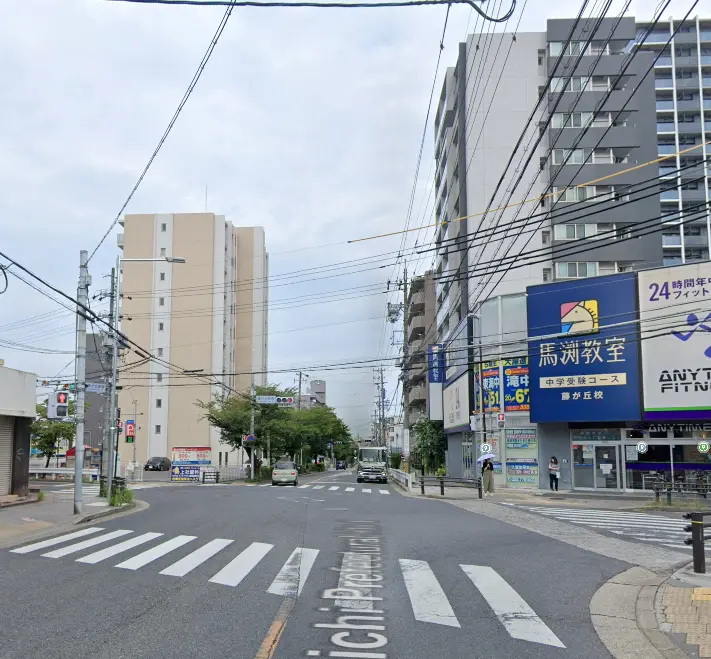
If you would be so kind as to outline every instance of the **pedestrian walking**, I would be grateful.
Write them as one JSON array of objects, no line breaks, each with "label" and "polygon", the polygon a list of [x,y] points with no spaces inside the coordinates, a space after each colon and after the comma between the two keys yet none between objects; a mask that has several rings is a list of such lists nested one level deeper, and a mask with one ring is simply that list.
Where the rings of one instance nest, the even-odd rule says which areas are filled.
[{"label": "pedestrian walking", "polygon": [[494,495],[494,466],[491,460],[487,458],[483,462],[481,471],[482,473],[484,496]]},{"label": "pedestrian walking", "polygon": [[556,457],[552,456],[550,460],[548,468],[549,472],[550,487],[551,491],[558,491],[559,478],[560,474],[560,466],[558,461]]}]

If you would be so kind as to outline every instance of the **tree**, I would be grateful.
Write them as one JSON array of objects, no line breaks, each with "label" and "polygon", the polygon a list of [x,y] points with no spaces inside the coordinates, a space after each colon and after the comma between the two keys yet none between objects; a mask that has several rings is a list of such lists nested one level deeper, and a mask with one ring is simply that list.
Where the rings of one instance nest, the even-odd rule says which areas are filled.
[{"label": "tree", "polygon": [[[219,429],[222,441],[236,449],[240,448],[243,435],[249,434],[252,407],[255,415],[255,442],[245,447],[251,459],[253,448],[266,449],[268,437],[272,455],[299,455],[303,449],[306,456],[326,454],[329,442],[334,442],[334,451],[341,445],[335,442],[351,442],[350,430],[330,407],[320,406],[303,409],[285,408],[272,405],[260,405],[246,395],[219,397],[207,402],[198,401],[197,405],[205,411],[205,417],[212,426]],[[256,395],[285,396],[294,396],[295,392],[291,389],[281,389],[274,385],[256,388]]]},{"label": "tree", "polygon": [[[31,429],[32,435],[31,445],[38,450],[46,459],[45,467],[49,466],[50,459],[59,452],[60,445],[60,440],[67,440],[70,448],[75,437],[76,432],[76,428],[74,423],[67,421],[56,421],[51,419],[47,419],[47,405],[43,403],[37,405],[36,409],[38,418],[34,421]],[[74,404],[71,400],[69,403],[69,416],[72,417],[74,413]]]},{"label": "tree", "polygon": [[442,423],[424,418],[414,424],[413,429],[413,433],[415,438],[414,451],[419,454],[426,468],[444,462],[445,454],[445,438]]}]

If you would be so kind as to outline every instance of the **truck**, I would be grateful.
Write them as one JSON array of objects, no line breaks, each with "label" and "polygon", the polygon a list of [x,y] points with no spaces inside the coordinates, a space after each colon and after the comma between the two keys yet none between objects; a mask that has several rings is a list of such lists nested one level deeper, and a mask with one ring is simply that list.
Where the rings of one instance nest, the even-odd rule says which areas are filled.
[{"label": "truck", "polygon": [[384,446],[370,447],[360,447],[358,452],[357,473],[357,482],[361,483],[365,481],[387,483],[388,479],[387,450]]}]

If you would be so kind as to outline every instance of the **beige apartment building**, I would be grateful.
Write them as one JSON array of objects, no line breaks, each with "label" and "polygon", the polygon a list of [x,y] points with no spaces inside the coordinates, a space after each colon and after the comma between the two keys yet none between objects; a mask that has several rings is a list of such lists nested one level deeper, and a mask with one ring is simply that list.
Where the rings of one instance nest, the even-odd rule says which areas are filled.
[{"label": "beige apartment building", "polygon": [[[120,284],[121,330],[136,343],[150,350],[157,360],[141,364],[136,353],[128,352],[121,359],[119,403],[123,420],[136,418],[136,460],[141,463],[151,457],[170,457],[173,446],[211,446],[213,464],[238,465],[241,456],[220,442],[219,432],[209,426],[196,403],[224,393],[249,392],[253,371],[256,386],[266,383],[268,347],[268,258],[263,227],[236,227],[223,216],[211,213],[127,214],[121,222],[124,232],[118,236],[118,244],[123,250]],[[132,461],[133,448],[122,435],[120,442],[121,462]],[[178,369],[199,373],[193,377],[180,373]],[[184,259],[184,263],[166,261],[164,257]]]}]

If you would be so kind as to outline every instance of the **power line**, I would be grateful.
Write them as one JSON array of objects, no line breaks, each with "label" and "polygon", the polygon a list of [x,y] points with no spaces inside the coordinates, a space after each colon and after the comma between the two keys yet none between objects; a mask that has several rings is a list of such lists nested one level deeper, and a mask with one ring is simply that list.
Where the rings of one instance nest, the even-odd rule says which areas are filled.
[{"label": "power line", "polygon": [[465,4],[471,7],[486,20],[492,22],[503,22],[512,14],[516,4],[516,0],[512,0],[512,5],[508,13],[501,17],[494,17],[490,16],[477,6],[475,2],[482,2],[486,0],[401,0],[379,1],[368,3],[356,2],[352,3],[340,2],[307,2],[298,0],[294,2],[290,2],[266,0],[241,0],[234,2],[227,0],[106,0],[110,2],[117,2],[139,4],[190,6],[226,6],[267,8],[271,7],[290,8],[330,8],[357,9],[399,7],[404,7],[428,5],[442,5]]},{"label": "power line", "polygon": [[235,4],[232,0],[220,3],[228,6],[208,47],[190,83],[166,129],[133,188],[106,232],[89,256],[87,263],[88,264],[119,221],[122,214],[130,202],[170,133],[180,114],[196,86],[224,30],[233,10]]}]

